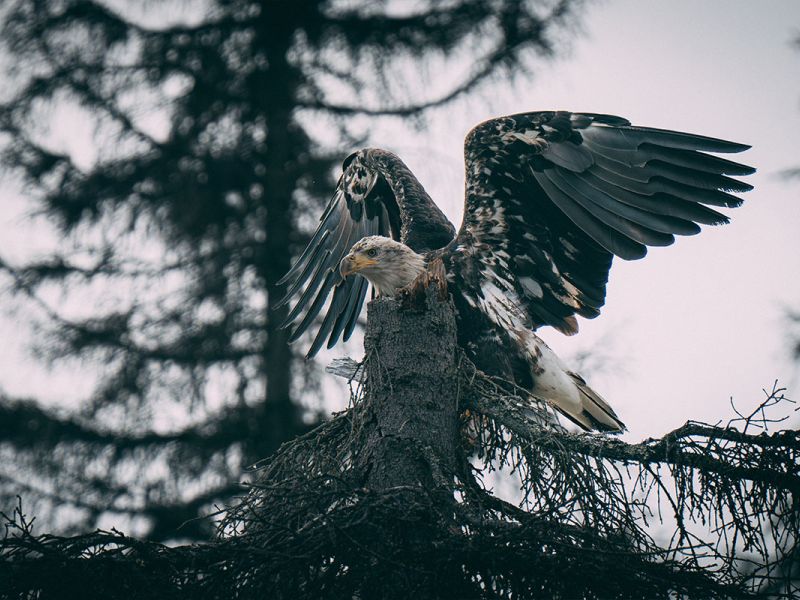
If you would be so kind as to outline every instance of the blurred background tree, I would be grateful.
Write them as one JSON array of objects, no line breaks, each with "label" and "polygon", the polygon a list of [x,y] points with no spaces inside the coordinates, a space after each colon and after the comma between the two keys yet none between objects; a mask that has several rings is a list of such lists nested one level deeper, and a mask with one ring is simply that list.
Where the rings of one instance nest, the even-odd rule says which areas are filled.
[{"label": "blurred background tree", "polygon": [[415,117],[529,66],[532,57],[552,55],[555,35],[574,19],[580,1],[522,2],[515,0],[438,2],[185,0],[134,3],[106,0],[17,0],[0,9],[4,89],[0,97],[3,176],[21,182],[35,212],[58,228],[58,251],[22,262],[0,255],[8,292],[41,312],[37,345],[44,359],[60,364],[91,364],[96,372],[95,386],[79,405],[59,412],[37,400],[0,396],[0,508],[10,510],[18,493],[48,531],[60,532],[114,525],[155,540],[202,539],[211,533],[204,521],[192,520],[238,492],[244,469],[320,419],[319,407],[307,399],[319,396],[318,364],[303,362],[304,345],[288,346],[277,282],[304,244],[334,184],[339,161],[362,141],[354,131],[383,116]]}]

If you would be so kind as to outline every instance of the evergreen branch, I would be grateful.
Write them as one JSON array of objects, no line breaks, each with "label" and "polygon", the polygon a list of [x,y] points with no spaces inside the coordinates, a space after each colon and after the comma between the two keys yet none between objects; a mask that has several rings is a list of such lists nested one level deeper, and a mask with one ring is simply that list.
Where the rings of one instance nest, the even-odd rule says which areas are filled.
[{"label": "evergreen branch", "polygon": [[[569,4],[568,0],[561,0],[554,6],[549,15],[537,20],[521,14],[525,11],[515,3],[511,3],[498,17],[502,29],[494,49],[484,56],[475,61],[480,66],[469,75],[457,86],[436,98],[422,102],[397,106],[377,107],[372,108],[361,105],[335,103],[322,100],[298,100],[298,106],[309,109],[325,111],[340,115],[393,116],[411,116],[432,108],[443,106],[472,91],[497,72],[499,67],[517,62],[516,56],[532,43],[538,44],[540,50],[546,54],[551,52],[548,44],[542,36],[546,26],[557,23],[567,17]],[[351,27],[359,24],[372,23],[371,30],[381,31],[381,27],[388,27],[402,31],[405,26],[413,30],[409,35],[409,40],[417,40],[418,31],[414,27],[425,28],[438,21],[446,11],[432,10],[424,14],[400,18],[381,16],[370,17],[352,16],[342,17],[342,23],[348,23]],[[470,14],[476,9],[468,3],[459,7]],[[329,67],[328,72],[335,75],[335,69]],[[526,23],[520,27],[520,20]],[[465,33],[458,31],[458,37]],[[332,24],[338,22],[333,18]]]},{"label": "evergreen branch", "polygon": [[19,450],[33,450],[40,451],[64,443],[79,443],[113,447],[118,452],[150,448],[166,447],[177,444],[193,447],[205,453],[225,451],[241,439],[241,432],[259,409],[250,407],[226,414],[209,425],[193,426],[174,433],[162,434],[151,432],[139,434],[127,434],[122,431],[105,430],[78,419],[62,417],[44,409],[34,401],[15,399],[0,395],[0,438]]}]

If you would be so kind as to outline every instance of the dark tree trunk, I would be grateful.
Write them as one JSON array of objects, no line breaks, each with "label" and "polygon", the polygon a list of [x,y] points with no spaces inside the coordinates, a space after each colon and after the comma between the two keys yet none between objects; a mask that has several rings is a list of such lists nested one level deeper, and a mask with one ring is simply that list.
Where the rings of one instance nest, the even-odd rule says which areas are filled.
[{"label": "dark tree trunk", "polygon": [[[436,546],[442,529],[448,530],[455,524],[454,481],[459,471],[459,425],[456,329],[454,307],[445,287],[443,278],[395,298],[381,298],[369,303],[365,340],[366,398],[367,412],[363,438],[355,462],[363,477],[363,486],[372,493],[394,499],[394,509],[382,519],[385,534],[420,558]],[[383,536],[374,536],[365,543],[373,554],[372,566],[362,571],[358,597],[364,600],[413,597],[419,600],[441,597],[437,577],[433,576],[424,560],[412,568],[401,567],[400,555],[386,554]]]},{"label": "dark tree trunk", "polygon": [[287,307],[276,307],[284,291],[276,283],[289,270],[291,257],[287,249],[295,232],[291,212],[299,172],[297,151],[304,148],[304,135],[293,123],[293,113],[296,102],[296,91],[301,74],[289,62],[287,55],[293,43],[293,35],[305,16],[304,6],[286,6],[264,10],[259,24],[260,46],[264,51],[268,66],[266,70],[254,76],[254,99],[259,97],[267,128],[267,149],[264,158],[264,196],[268,197],[265,227],[266,242],[260,268],[267,289],[265,359],[264,372],[266,376],[265,402],[260,422],[256,426],[264,442],[251,449],[252,460],[269,455],[283,442],[303,432],[300,406],[292,401],[291,379],[292,352],[288,341],[291,331],[280,327],[287,313]]},{"label": "dark tree trunk", "polygon": [[453,304],[443,286],[431,285],[413,296],[404,295],[399,298],[382,298],[371,302],[368,308],[368,324],[365,338],[367,395],[370,400],[375,422],[369,430],[362,455],[366,486],[371,489],[384,490],[399,486],[411,486],[434,490],[438,488],[452,489],[453,477],[457,471],[458,418],[456,328]]}]

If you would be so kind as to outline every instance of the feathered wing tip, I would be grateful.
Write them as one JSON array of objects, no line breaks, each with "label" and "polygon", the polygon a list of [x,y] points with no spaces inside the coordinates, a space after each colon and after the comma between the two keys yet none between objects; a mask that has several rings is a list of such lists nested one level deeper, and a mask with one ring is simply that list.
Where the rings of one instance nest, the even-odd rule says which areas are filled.
[{"label": "feathered wing tip", "polygon": [[708,206],[736,208],[743,202],[736,194],[752,190],[752,185],[730,177],[753,174],[755,168],[706,153],[737,153],[748,149],[749,145],[698,135],[646,127],[616,126],[594,123],[580,130],[581,144],[555,142],[541,154],[556,166],[535,172],[534,176],[556,206],[591,238],[611,253],[628,260],[644,257],[648,246],[664,246],[673,243],[675,235],[694,235],[700,231],[699,224],[727,224],[727,217]]},{"label": "feathered wing tip", "polygon": [[563,413],[572,421],[585,430],[590,431],[600,431],[608,433],[623,433],[627,429],[625,425],[618,417],[611,407],[599,394],[589,387],[581,376],[573,372],[567,372],[580,392],[581,406],[582,410],[580,414],[571,414]]},{"label": "feathered wing tip", "polygon": [[604,303],[608,273],[614,256],[628,260],[643,258],[651,246],[669,246],[679,236],[696,235],[702,226],[728,223],[728,217],[715,209],[738,207],[743,201],[738,195],[753,188],[736,177],[753,174],[755,168],[717,155],[745,152],[749,145],[700,135],[631,125],[628,120],[611,115],[545,111],[498,117],[476,126],[466,138],[467,190],[464,223],[452,251],[456,262],[464,265],[465,286],[470,285],[471,263],[478,257],[494,277],[502,278],[501,286],[518,297],[534,328],[548,324],[567,334],[577,331],[577,323],[567,320],[576,314],[590,319],[598,315]]},{"label": "feathered wing tip", "polygon": [[359,276],[343,280],[338,269],[339,263],[355,242],[367,235],[389,234],[387,210],[376,202],[374,210],[365,210],[346,195],[341,179],[337,190],[320,219],[318,227],[307,247],[288,272],[278,283],[286,286],[285,296],[278,302],[278,307],[294,302],[281,326],[285,328],[294,325],[289,341],[294,342],[317,323],[330,294],[332,296],[306,358],[313,357],[327,341],[327,348],[332,347],[340,337],[346,341],[354,330],[367,290],[367,282]]}]

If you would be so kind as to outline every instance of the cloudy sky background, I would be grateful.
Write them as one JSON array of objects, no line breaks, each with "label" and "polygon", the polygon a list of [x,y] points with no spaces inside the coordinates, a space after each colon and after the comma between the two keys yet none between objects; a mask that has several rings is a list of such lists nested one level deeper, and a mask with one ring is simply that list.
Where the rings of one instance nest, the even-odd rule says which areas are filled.
[{"label": "cloudy sky background", "polygon": [[[756,3],[745,0],[671,1],[610,0],[587,5],[581,34],[571,42],[571,52],[557,61],[538,63],[535,78],[524,78],[431,113],[422,132],[392,119],[369,129],[369,143],[399,153],[456,225],[460,224],[463,198],[462,138],[476,122],[499,115],[530,110],[563,109],[620,114],[636,124],[687,131],[752,144],[753,149],[733,159],[758,167],[758,173],[746,179],[755,186],[742,208],[731,211],[732,225],[707,229],[694,238],[681,238],[673,247],[653,249],[643,261],[614,261],[604,314],[594,321],[582,321],[580,336],[567,338],[551,330],[541,334],[561,356],[571,356],[587,351],[605,360],[591,369],[590,384],[610,401],[630,429],[627,440],[662,434],[690,419],[714,422],[731,418],[730,397],[743,411],[758,404],[776,379],[792,392],[800,380],[792,360],[785,310],[800,308],[800,180],[787,181],[780,172],[800,165],[800,51],[792,42],[800,36],[800,3],[790,0]],[[48,374],[26,348],[30,338],[26,310],[0,314],[0,389],[17,396],[40,396],[57,403],[88,394],[92,380],[64,370]],[[20,257],[53,246],[46,226],[26,227],[24,215],[30,207],[12,185],[0,188],[4,209],[0,217],[0,234],[5,256]],[[58,134],[74,146],[88,146],[92,135],[87,123],[71,119]],[[360,352],[352,343],[327,354],[324,359]]]}]

